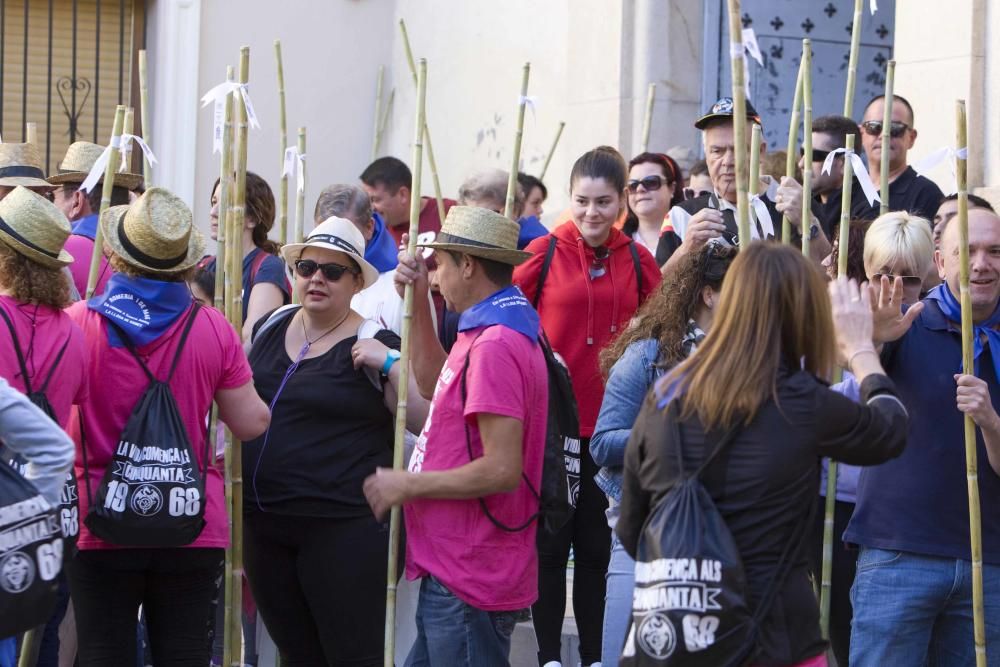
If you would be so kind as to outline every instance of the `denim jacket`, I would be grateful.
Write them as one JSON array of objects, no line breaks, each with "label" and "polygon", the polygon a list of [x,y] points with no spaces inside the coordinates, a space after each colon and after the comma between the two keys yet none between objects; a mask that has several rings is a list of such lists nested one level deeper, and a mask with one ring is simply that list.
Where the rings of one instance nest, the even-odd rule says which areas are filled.
[{"label": "denim jacket", "polygon": [[595,479],[599,488],[614,501],[620,500],[622,491],[622,478],[625,449],[634,423],[647,393],[655,381],[663,374],[663,370],[654,366],[660,349],[657,339],[643,339],[630,344],[610,370],[601,407],[589,447],[592,458],[601,468]]}]

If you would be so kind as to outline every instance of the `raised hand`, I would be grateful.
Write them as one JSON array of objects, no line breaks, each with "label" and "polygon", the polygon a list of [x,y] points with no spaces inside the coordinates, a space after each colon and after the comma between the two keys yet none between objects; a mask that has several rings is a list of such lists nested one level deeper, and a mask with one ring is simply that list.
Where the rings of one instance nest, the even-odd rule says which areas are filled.
[{"label": "raised hand", "polygon": [[891,285],[888,277],[883,275],[880,280],[869,285],[868,289],[873,322],[873,341],[876,345],[897,340],[905,334],[925,306],[921,301],[911,305],[904,314],[902,310],[903,296],[903,282],[901,277],[897,277]]}]

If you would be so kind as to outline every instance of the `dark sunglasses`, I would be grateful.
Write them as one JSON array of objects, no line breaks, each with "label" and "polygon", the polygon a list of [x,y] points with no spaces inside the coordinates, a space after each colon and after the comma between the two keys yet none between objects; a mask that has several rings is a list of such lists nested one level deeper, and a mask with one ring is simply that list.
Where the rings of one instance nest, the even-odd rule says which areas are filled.
[{"label": "dark sunglasses", "polygon": [[[825,151],[813,148],[812,151],[812,162],[823,162],[827,157],[831,151]],[[803,146],[800,146],[800,157],[804,157],[805,153],[805,150]]]},{"label": "dark sunglasses", "polygon": [[702,190],[696,191],[692,188],[683,188],[684,199],[692,199],[712,194],[711,191],[706,190]]},{"label": "dark sunglasses", "polygon": [[875,281],[881,281],[882,277],[885,277],[889,279],[890,283],[894,283],[896,278],[900,278],[904,287],[907,288],[917,288],[922,286],[922,278],[915,276],[897,276],[893,274],[885,273],[876,273],[872,276]]},{"label": "dark sunglasses", "polygon": [[[861,125],[866,134],[870,136],[878,136],[882,134],[883,130],[883,122],[878,120],[870,120],[862,123]],[[894,121],[890,125],[890,134],[891,138],[900,138],[909,129],[908,125],[902,122]]]},{"label": "dark sunglasses", "polygon": [[637,193],[640,185],[648,192],[658,191],[668,181],[663,176],[655,175],[651,175],[638,180],[629,180],[627,184],[628,191],[633,194]]},{"label": "dark sunglasses", "polygon": [[315,274],[317,270],[321,270],[326,280],[333,282],[338,281],[346,273],[350,273],[356,275],[359,273],[356,269],[336,263],[328,263],[320,264],[313,260],[304,260],[300,259],[295,262],[296,273],[303,278],[309,278]]}]

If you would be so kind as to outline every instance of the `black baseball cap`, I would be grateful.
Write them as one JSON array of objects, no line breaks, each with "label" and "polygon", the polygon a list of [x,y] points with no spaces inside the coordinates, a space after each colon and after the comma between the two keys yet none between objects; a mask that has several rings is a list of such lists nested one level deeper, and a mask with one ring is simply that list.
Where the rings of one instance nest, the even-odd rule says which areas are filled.
[{"label": "black baseball cap", "polygon": [[[697,120],[694,125],[697,129],[702,130],[713,120],[725,118],[726,119],[732,118],[734,111],[734,105],[732,97],[723,97],[713,104],[709,111]],[[747,119],[752,121],[759,125],[762,125],[760,117],[748,98],[745,103]]]}]

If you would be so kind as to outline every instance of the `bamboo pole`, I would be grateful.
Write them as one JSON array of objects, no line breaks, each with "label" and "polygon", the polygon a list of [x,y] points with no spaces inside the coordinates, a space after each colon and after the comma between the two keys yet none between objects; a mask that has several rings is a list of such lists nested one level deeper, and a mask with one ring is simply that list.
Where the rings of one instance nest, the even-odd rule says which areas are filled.
[{"label": "bamboo pole", "polygon": [[895,60],[889,60],[887,64],[885,96],[884,101],[883,124],[881,140],[880,171],[880,216],[889,212],[890,197],[889,166],[891,151],[891,127],[893,99]]},{"label": "bamboo pole", "polygon": [[[804,60],[800,58],[800,62],[791,113],[786,158],[786,177],[793,179],[797,162],[795,158],[798,147],[798,135],[800,120],[800,112],[802,104],[803,72]],[[791,222],[786,213],[782,218],[782,243],[790,244],[791,240]],[[805,163],[809,164],[811,157]]]},{"label": "bamboo pole", "polygon": [[655,95],[656,83],[650,83],[648,87],[645,111],[642,133],[641,148],[641,152],[647,152],[649,143],[649,139],[651,130],[652,116],[655,103]]},{"label": "bamboo pole", "polygon": [[[117,105],[113,125],[112,133],[109,146],[110,148],[108,160],[103,180],[102,198],[99,213],[99,219],[109,207],[113,190],[114,178],[119,158],[119,148],[124,121],[125,109],[124,105]],[[93,296],[100,271],[100,263],[103,256],[103,239],[102,226],[97,224],[93,250],[90,263],[87,286],[85,296],[87,300]]]},{"label": "bamboo pole", "polygon": [[394,102],[395,92],[394,87],[390,92],[382,114],[378,129],[379,135],[379,144],[383,138],[388,121],[390,112]]},{"label": "bamboo pole", "polygon": [[20,648],[20,653],[17,664],[18,667],[36,667],[39,653],[41,635],[44,631],[46,625],[35,627],[25,631],[22,638]]},{"label": "bamboo pole", "polygon": [[728,0],[733,110],[733,120],[737,198],[737,222],[740,248],[745,248],[750,244],[749,203],[747,194],[748,174],[746,126],[747,122],[743,61],[743,45],[740,0]]},{"label": "bamboo pole", "polygon": [[[147,56],[146,49],[138,51],[138,61],[140,96],[140,113],[141,133],[144,139],[150,137],[148,98],[148,79]],[[143,177],[144,187],[148,188],[152,187],[152,169],[149,160],[143,152]]]},{"label": "bamboo pole", "polygon": [[859,54],[862,25],[863,0],[855,0],[849,57],[847,79],[844,102],[843,115],[849,118],[853,118],[853,107],[856,89],[857,66]]},{"label": "bamboo pole", "polygon": [[[982,561],[981,514],[978,475],[976,425],[969,413],[964,416],[964,437],[968,494],[973,603],[974,638],[977,667],[987,667]],[[956,175],[958,191],[958,212],[960,267],[960,289],[963,373],[970,374],[974,373],[973,322],[970,288],[967,171],[967,158],[956,156]],[[957,126],[957,149],[961,150],[967,147],[967,124],[965,100],[958,100],[956,104]]]},{"label": "bamboo pole", "polygon": [[520,159],[527,94],[530,72],[530,63],[526,62],[523,67],[522,81],[518,106],[517,126],[514,141],[514,145],[505,203],[504,216],[513,220],[515,199],[518,185],[517,178],[519,170]]},{"label": "bamboo pole", "polygon": [[543,180],[555,151],[566,123],[564,121],[560,121],[555,137],[546,158],[539,176],[539,180]]},{"label": "bamboo pole", "polygon": [[[123,157],[117,170],[121,173],[131,171],[131,143],[126,143],[122,148]],[[134,108],[130,107],[126,107],[123,125],[123,135],[130,135],[134,134]]]},{"label": "bamboo pole", "polygon": [[37,145],[38,142],[37,137],[37,122],[26,122],[25,135],[26,133],[26,143]]},{"label": "bamboo pole", "polygon": [[[426,109],[425,112],[424,128],[426,148],[426,154],[431,174],[439,216],[441,222],[445,221],[446,213],[439,178],[428,126],[426,120]],[[400,18],[400,28],[402,35],[405,54],[415,87],[418,87],[418,76],[404,20]],[[411,196],[420,199],[420,191],[411,192]],[[416,170],[416,165],[412,166]]]},{"label": "bamboo pole", "polygon": [[279,162],[280,168],[278,217],[279,221],[279,237],[282,245],[288,243],[287,221],[288,217],[288,177],[284,173],[284,156],[287,145],[287,128],[286,101],[281,44],[280,40],[274,40],[274,46],[277,68],[279,111]]},{"label": "bamboo pole", "polygon": [[[400,471],[403,466],[403,456],[411,350],[410,346],[414,293],[413,284],[406,286],[404,293],[403,317],[401,327],[400,368],[394,439],[393,468]],[[400,535],[401,509],[397,506],[392,508],[390,516],[390,532],[387,574],[384,667],[393,667],[395,650],[395,630],[397,559]],[[420,59],[418,72],[416,120],[414,129],[412,187],[414,192],[420,192],[423,140],[426,136],[425,113],[427,63],[425,59]],[[411,200],[407,253],[413,257],[416,253],[420,199],[414,196]]]},{"label": "bamboo pole", "polygon": [[748,191],[750,198],[758,194],[760,189],[760,152],[762,136],[761,135],[761,127],[755,123],[752,125],[749,164]]},{"label": "bamboo pole", "polygon": [[376,84],[376,89],[373,129],[373,136],[370,161],[374,161],[377,157],[380,140],[380,136],[383,95],[384,71],[384,65],[380,65],[378,69]]},{"label": "bamboo pole", "polygon": [[[295,213],[295,226],[294,235],[295,243],[302,243],[305,235],[304,231],[305,217],[305,191],[304,187],[300,190],[296,187],[297,195]],[[298,155],[297,160],[299,161],[297,168],[302,170],[302,176],[303,182],[306,176],[306,166],[305,162],[306,148],[306,127],[298,127],[298,143],[297,143]]]},{"label": "bamboo pole", "polygon": [[807,167],[803,169],[802,198],[802,209],[800,229],[802,238],[801,245],[803,254],[808,257],[810,240],[809,223],[811,219],[812,182],[811,156],[812,152],[812,60],[811,41],[803,38],[802,43],[803,73],[803,151],[808,160]]},{"label": "bamboo pole", "polygon": [[[230,205],[230,195],[232,188],[232,127],[234,94],[230,92],[227,96],[225,104],[220,167],[219,192],[217,203],[218,215],[214,305],[221,313],[226,311],[225,295],[229,289],[224,280],[230,276],[226,269],[226,245],[229,237],[227,232],[228,212]],[[234,68],[227,65],[227,81],[232,81],[234,77]]]}]

